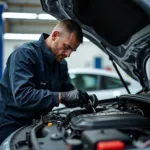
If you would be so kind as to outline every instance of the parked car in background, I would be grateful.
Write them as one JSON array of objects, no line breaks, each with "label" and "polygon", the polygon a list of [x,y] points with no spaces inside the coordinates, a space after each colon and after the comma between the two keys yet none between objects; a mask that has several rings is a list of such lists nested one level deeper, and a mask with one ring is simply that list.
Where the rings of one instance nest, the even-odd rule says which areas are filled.
[{"label": "parked car in background", "polygon": [[[107,99],[125,94],[128,94],[127,91],[124,86],[117,73],[103,69],[94,69],[90,68],[86,69],[85,68],[82,68],[78,69],[70,69],[69,72],[72,84],[78,89],[87,91],[90,94],[96,94],[99,100]],[[128,76],[123,76],[124,80],[128,87],[131,93],[134,94],[141,90],[142,88],[140,84],[136,81],[132,79]]]}]

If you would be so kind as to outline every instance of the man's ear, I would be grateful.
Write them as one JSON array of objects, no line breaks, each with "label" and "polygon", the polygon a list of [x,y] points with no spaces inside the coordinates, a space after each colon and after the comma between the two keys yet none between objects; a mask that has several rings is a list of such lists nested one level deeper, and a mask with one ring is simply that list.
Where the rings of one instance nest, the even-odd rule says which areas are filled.
[{"label": "man's ear", "polygon": [[54,42],[59,35],[59,31],[54,31],[52,34],[52,39]]}]

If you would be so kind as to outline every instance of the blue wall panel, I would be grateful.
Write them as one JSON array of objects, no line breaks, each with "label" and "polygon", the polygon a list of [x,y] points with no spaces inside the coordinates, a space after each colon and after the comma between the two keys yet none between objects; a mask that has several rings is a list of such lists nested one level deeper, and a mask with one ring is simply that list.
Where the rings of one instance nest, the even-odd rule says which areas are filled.
[{"label": "blue wall panel", "polygon": [[6,7],[6,4],[2,2],[0,4],[0,80],[2,78],[3,64],[3,40],[4,26],[4,21],[2,17],[2,14]]},{"label": "blue wall panel", "polygon": [[96,57],[95,60],[95,68],[100,68],[98,69],[102,68],[102,61],[101,57]]}]

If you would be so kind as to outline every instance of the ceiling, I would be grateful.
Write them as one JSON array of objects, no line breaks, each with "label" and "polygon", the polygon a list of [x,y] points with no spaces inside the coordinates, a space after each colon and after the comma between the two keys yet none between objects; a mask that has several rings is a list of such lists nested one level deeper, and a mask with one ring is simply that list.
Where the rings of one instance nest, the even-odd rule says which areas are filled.
[{"label": "ceiling", "polygon": [[[19,19],[9,18],[5,18],[5,33],[16,33],[33,34],[41,34],[42,32],[49,33],[50,33],[54,26],[55,25],[56,25],[58,21],[56,20],[51,20],[43,19],[45,20],[33,19]],[[24,13],[28,13],[45,14],[45,12],[43,12],[40,2],[40,0],[4,0],[6,3],[8,7],[5,11],[6,12],[13,12]]]}]

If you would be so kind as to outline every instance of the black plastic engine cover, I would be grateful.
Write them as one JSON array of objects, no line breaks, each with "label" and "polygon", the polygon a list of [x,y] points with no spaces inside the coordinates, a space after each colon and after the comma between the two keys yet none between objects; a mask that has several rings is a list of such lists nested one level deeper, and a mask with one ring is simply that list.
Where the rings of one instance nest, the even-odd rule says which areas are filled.
[{"label": "black plastic engine cover", "polygon": [[136,127],[146,128],[150,126],[150,119],[147,118],[139,115],[137,114],[131,114],[127,112],[106,112],[104,113],[89,114],[81,115],[77,116],[71,119],[71,127],[76,130],[81,130],[96,129],[115,128],[115,129],[119,128]]}]

